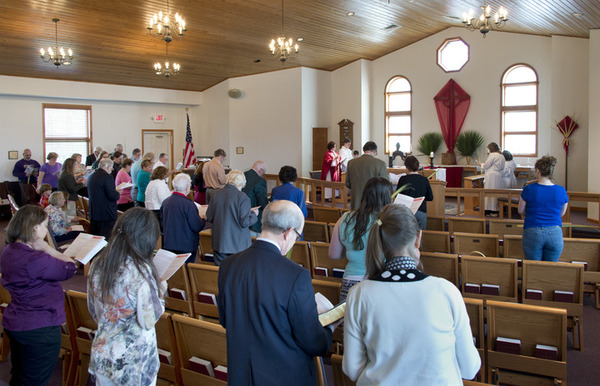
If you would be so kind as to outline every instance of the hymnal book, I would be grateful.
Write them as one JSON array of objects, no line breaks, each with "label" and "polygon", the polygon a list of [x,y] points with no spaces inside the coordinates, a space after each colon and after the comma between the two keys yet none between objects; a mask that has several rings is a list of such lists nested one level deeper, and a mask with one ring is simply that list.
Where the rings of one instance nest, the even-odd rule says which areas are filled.
[{"label": "hymnal book", "polygon": [[501,337],[496,337],[496,351],[501,352],[512,354],[520,355],[521,343],[522,342],[518,339],[507,338]]},{"label": "hymnal book", "polygon": [[325,296],[318,292],[315,295],[315,299],[317,306],[317,311],[319,315],[319,320],[323,326],[326,326],[336,322],[344,317],[346,302],[342,302],[334,307],[332,303]]},{"label": "hymnal book", "polygon": [[193,356],[189,359],[190,369],[194,371],[214,378],[215,376],[212,364],[210,361]]},{"label": "hymnal book", "polygon": [[198,210],[199,215],[202,219],[206,219],[206,214],[208,207],[208,205],[201,205],[195,202],[194,202]]},{"label": "hymnal book", "polygon": [[67,335],[69,335],[68,327],[67,323],[63,323],[61,326],[61,330],[62,334]]},{"label": "hymnal book", "polygon": [[4,303],[0,304],[0,312],[3,313],[4,313],[4,312],[8,306],[8,303]]},{"label": "hymnal book", "polygon": [[464,289],[466,293],[471,293],[480,294],[481,292],[481,288],[479,284],[465,283],[465,285]]},{"label": "hymnal book", "polygon": [[84,227],[81,225],[71,225],[71,231],[78,231],[82,232],[84,231]]},{"label": "hymnal book", "polygon": [[558,359],[558,348],[554,346],[552,346],[537,344],[535,348],[535,356],[538,358],[552,360],[557,361]]},{"label": "hymnal book", "polygon": [[584,265],[584,271],[587,271],[587,262],[583,261],[572,261],[570,262],[576,264],[580,264]]},{"label": "hymnal book", "polygon": [[172,355],[170,352],[159,348],[160,349],[157,349],[159,357],[159,362],[167,364],[172,365]]},{"label": "hymnal book", "polygon": [[99,251],[105,247],[108,243],[103,236],[97,236],[85,233],[80,233],[63,253],[69,257],[73,257],[84,265],[88,263]]},{"label": "hymnal book", "polygon": [[315,267],[314,270],[314,274],[318,276],[323,276],[327,277],[328,275],[328,269],[323,267]]},{"label": "hymnal book", "polygon": [[186,292],[184,290],[176,288],[169,288],[168,291],[170,297],[182,300],[187,300]]},{"label": "hymnal book", "polygon": [[555,290],[554,293],[554,301],[558,302],[573,303],[574,299],[574,293],[570,291],[565,291]]},{"label": "hymnal book", "polygon": [[219,365],[220,366],[218,366],[214,368],[214,373],[216,378],[225,382],[227,382],[227,367]]},{"label": "hymnal book", "polygon": [[153,258],[153,262],[161,282],[167,280],[184,264],[191,254],[190,253],[182,254],[178,255],[163,249],[159,249]]},{"label": "hymnal book", "polygon": [[210,262],[214,263],[214,255],[209,253],[205,253],[203,256],[203,260],[206,262]]},{"label": "hymnal book", "polygon": [[399,193],[394,200],[395,205],[396,204],[400,204],[410,209],[413,214],[415,214],[423,202],[425,198],[426,197],[421,197],[415,198]]},{"label": "hymnal book", "polygon": [[179,162],[176,167],[175,170],[178,171],[180,170],[183,165],[183,163],[181,162]]},{"label": "hymnal book", "polygon": [[499,285],[487,284],[481,284],[481,294],[497,296],[501,295],[500,294],[500,287]]},{"label": "hymnal book", "polygon": [[210,293],[206,292],[199,292],[197,296],[199,302],[217,306],[217,303],[215,294]]},{"label": "hymnal book", "polygon": [[134,185],[130,182],[123,182],[117,186],[116,189],[117,190],[121,190],[134,187],[132,186]]},{"label": "hymnal book", "polygon": [[534,289],[527,289],[526,292],[526,299],[537,300],[542,300],[543,292],[542,290]]},{"label": "hymnal book", "polygon": [[334,268],[333,267],[332,272],[333,277],[339,278],[343,278],[345,271],[346,270],[338,268]]},{"label": "hymnal book", "polygon": [[95,336],[95,331],[92,330],[88,328],[82,326],[78,328],[77,329],[77,336],[80,338],[88,340],[93,340]]}]

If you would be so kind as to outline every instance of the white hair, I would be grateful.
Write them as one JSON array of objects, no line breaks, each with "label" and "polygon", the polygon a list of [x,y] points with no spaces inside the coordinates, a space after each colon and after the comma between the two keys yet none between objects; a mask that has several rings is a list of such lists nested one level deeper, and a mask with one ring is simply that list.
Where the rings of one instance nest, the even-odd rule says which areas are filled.
[{"label": "white hair", "polygon": [[114,166],[114,162],[109,158],[104,158],[102,159],[101,159],[98,165],[98,167],[107,171],[109,168]]},{"label": "white hair", "polygon": [[191,179],[189,175],[185,173],[180,173],[173,178],[173,182],[172,182],[174,190],[177,192],[181,193],[185,193],[191,186]]},{"label": "white hair", "polygon": [[230,184],[235,186],[240,190],[245,187],[246,183],[246,179],[244,173],[239,170],[232,170],[227,174],[226,183],[226,184]]}]

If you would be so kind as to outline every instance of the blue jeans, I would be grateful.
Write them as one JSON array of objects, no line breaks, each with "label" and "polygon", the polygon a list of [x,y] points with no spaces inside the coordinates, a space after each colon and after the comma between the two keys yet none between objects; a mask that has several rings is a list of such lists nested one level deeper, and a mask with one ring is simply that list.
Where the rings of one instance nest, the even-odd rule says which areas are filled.
[{"label": "blue jeans", "polygon": [[527,228],[523,230],[522,247],[524,253],[525,259],[529,260],[546,261],[558,261],[563,249],[563,236],[561,227],[557,226],[549,226],[545,227],[537,227]]}]

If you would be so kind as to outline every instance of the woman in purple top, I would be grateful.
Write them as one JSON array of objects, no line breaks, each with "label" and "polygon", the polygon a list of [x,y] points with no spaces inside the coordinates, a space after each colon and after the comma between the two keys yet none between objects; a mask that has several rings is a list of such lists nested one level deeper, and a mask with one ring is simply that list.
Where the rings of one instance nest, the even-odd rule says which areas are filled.
[{"label": "woman in purple top", "polygon": [[61,173],[62,164],[57,162],[58,154],[54,152],[50,152],[47,156],[47,162],[41,166],[39,170],[38,183],[38,189],[42,184],[46,183],[51,185],[54,191],[58,188],[58,179]]},{"label": "woman in purple top", "polygon": [[566,212],[568,204],[568,198],[565,188],[552,182],[552,176],[557,160],[552,156],[545,156],[536,161],[534,172],[537,181],[524,187],[520,199],[518,208],[519,214],[525,214],[522,242],[522,246],[525,258],[529,260],[558,261],[563,249],[562,217]]},{"label": "woman in purple top", "polygon": [[40,206],[26,205],[19,209],[8,225],[6,232],[6,238],[9,244],[3,251],[0,262],[0,267],[2,274],[1,283],[11,294],[11,301],[3,314],[2,324],[10,341],[11,353],[11,385],[45,385],[54,371],[61,345],[61,325],[66,321],[65,316],[64,293],[59,281],[67,280],[75,274],[76,267],[72,259],[50,247],[44,240],[48,227],[48,220],[45,212]]}]

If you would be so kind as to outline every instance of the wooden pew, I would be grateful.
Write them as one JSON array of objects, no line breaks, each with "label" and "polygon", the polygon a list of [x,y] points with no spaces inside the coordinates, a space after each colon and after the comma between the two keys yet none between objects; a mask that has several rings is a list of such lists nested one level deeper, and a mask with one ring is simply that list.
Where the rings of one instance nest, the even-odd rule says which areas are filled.
[{"label": "wooden pew", "polygon": [[435,216],[428,214],[427,217],[427,230],[436,231],[445,231],[445,216]]},{"label": "wooden pew", "polygon": [[489,228],[488,233],[498,235],[501,240],[503,240],[505,235],[522,235],[523,229],[523,220],[497,219],[488,219]]},{"label": "wooden pew", "polygon": [[450,238],[449,232],[436,231],[424,230],[422,233],[421,244],[421,248],[420,248],[422,252],[432,252],[451,253]]},{"label": "wooden pew", "polygon": [[[312,281],[313,288],[315,293],[319,292],[329,300],[333,305],[337,305],[340,301],[340,296],[341,282],[337,282],[314,279]],[[340,325],[333,331],[333,345],[335,348],[335,352],[340,352],[339,346],[343,341],[343,331]]]},{"label": "wooden pew", "polygon": [[523,260],[524,256],[522,248],[522,236],[512,235],[505,235],[503,242],[503,258],[509,258]]},{"label": "wooden pew", "polygon": [[[98,326],[91,316],[87,306],[87,294],[75,291],[69,290],[66,294],[72,318],[73,332],[76,334],[76,330],[81,327],[86,327],[93,331],[97,330]],[[90,360],[92,340],[84,339],[78,336],[76,336],[76,343],[79,354],[79,363],[77,371],[80,386],[85,386],[88,378],[88,368]]]},{"label": "wooden pew", "polygon": [[[567,315],[573,326],[573,345],[575,349],[583,350],[583,328],[582,324],[583,308],[583,282],[584,266],[580,264],[562,263],[525,260],[523,261],[522,294],[522,303],[550,307],[562,308],[567,310]],[[561,302],[553,301],[553,295],[555,290],[566,291],[573,292],[573,302]],[[541,300],[531,299],[527,298],[527,289],[534,289],[543,291]]]},{"label": "wooden pew", "polygon": [[181,377],[180,368],[181,366],[173,327],[172,316],[168,313],[164,313],[156,323],[155,327],[157,342],[157,347],[170,353],[172,360],[172,364],[169,364],[161,362],[158,374],[158,378],[166,381],[172,384],[180,385],[183,383]]},{"label": "wooden pew", "polygon": [[459,279],[459,269],[458,256],[457,254],[435,253],[423,252],[421,255],[420,260],[423,267],[423,272],[429,275],[443,278],[451,282],[459,288],[460,288]]},{"label": "wooden pew", "polygon": [[[311,265],[313,272],[313,277],[321,280],[341,282],[342,278],[333,277],[333,268],[345,270],[346,265],[348,261],[344,258],[337,260],[330,259],[328,255],[329,245],[328,243],[316,243],[310,242],[311,258],[312,262]],[[317,275],[316,267],[326,268],[328,273],[328,277]]]},{"label": "wooden pew", "polygon": [[[193,311],[191,301],[192,294],[191,291],[188,277],[188,273],[184,265],[172,276],[167,281],[168,290],[164,297],[165,303],[165,309],[169,312],[173,312],[182,313],[186,315],[193,315]],[[172,289],[177,289],[185,291],[185,300],[184,300],[171,296],[173,294]]]},{"label": "wooden pew", "polygon": [[472,233],[485,234],[485,219],[477,218],[448,217],[448,225],[450,236],[454,235],[455,232]]},{"label": "wooden pew", "polygon": [[309,243],[306,241],[296,241],[292,248],[291,255],[291,260],[302,266],[310,271],[312,277],[313,273],[311,266],[311,262]]},{"label": "wooden pew", "polygon": [[[2,328],[1,332],[0,347],[0,361],[7,361],[10,350],[10,342],[8,337]],[[11,296],[9,292],[0,284],[0,304],[4,304],[8,305],[11,301]],[[0,309],[0,324],[2,320],[3,310],[4,309]]]},{"label": "wooden pew", "polygon": [[[567,373],[566,358],[566,310],[522,304],[517,304],[493,301],[487,301],[487,346],[486,350],[488,366],[488,381],[494,384],[527,385],[534,384],[552,384],[565,383]],[[496,351],[496,337],[512,338],[521,340],[521,350],[519,355]],[[535,348],[537,344],[558,347],[558,361],[535,358]]]},{"label": "wooden pew", "polygon": [[[209,304],[199,301],[198,294],[202,292],[213,294],[215,298],[218,294],[218,275],[219,267],[202,264],[195,264],[191,263],[187,265],[187,269],[191,288],[191,301],[194,317],[204,320],[205,317],[217,319],[219,317],[217,305]],[[217,322],[213,320],[209,320],[207,321]]]},{"label": "wooden pew", "polygon": [[336,208],[329,208],[325,207],[313,206],[312,211],[313,209],[313,217],[314,221],[320,222],[331,223],[336,223],[341,216],[340,210]]},{"label": "wooden pew", "polygon": [[[470,256],[461,256],[461,288],[464,297],[512,302],[518,302],[518,294],[517,287],[518,283],[517,274],[517,261],[512,259],[492,258],[486,258]],[[465,291],[465,286],[467,283],[480,285],[483,284],[499,285],[499,295],[492,295],[472,293]]]},{"label": "wooden pew", "polygon": [[327,223],[323,222],[311,221],[305,221],[303,233],[303,240],[308,242],[317,241],[322,242],[329,243],[329,233],[327,227]]},{"label": "wooden pew", "polygon": [[481,368],[476,377],[477,381],[484,381],[487,373],[485,354],[485,343],[484,310],[484,300],[480,299],[467,298],[463,298],[469,318],[472,333],[475,340],[475,345],[481,357]]},{"label": "wooden pew", "polygon": [[343,355],[332,354],[331,359],[331,364],[333,373],[334,385],[337,386],[354,386],[357,384],[351,380],[343,373],[342,369]]},{"label": "wooden pew", "polygon": [[499,257],[499,238],[497,235],[481,234],[468,233],[454,232],[454,253],[461,255],[465,254],[468,255],[481,255],[487,257]]},{"label": "wooden pew", "polygon": [[76,334],[76,330],[74,326],[73,318],[68,300],[65,293],[66,330],[62,325],[62,339],[61,348],[59,356],[63,361],[62,372],[63,370],[62,379],[63,385],[72,386],[75,384],[79,361],[79,351],[77,345]]},{"label": "wooden pew", "polygon": [[173,315],[172,317],[178,353],[180,360],[180,369],[183,385],[188,386],[202,385],[209,386],[224,386],[228,383],[191,370],[189,359],[195,356],[199,358],[211,361],[214,368],[220,365],[227,367],[227,355],[226,332],[224,328],[218,324],[208,322],[179,315]]},{"label": "wooden pew", "polygon": [[594,293],[595,297],[595,304],[597,309],[600,309],[600,239],[565,238],[563,251],[558,261],[567,262],[579,261],[587,263],[584,272],[584,291],[590,293]]}]

